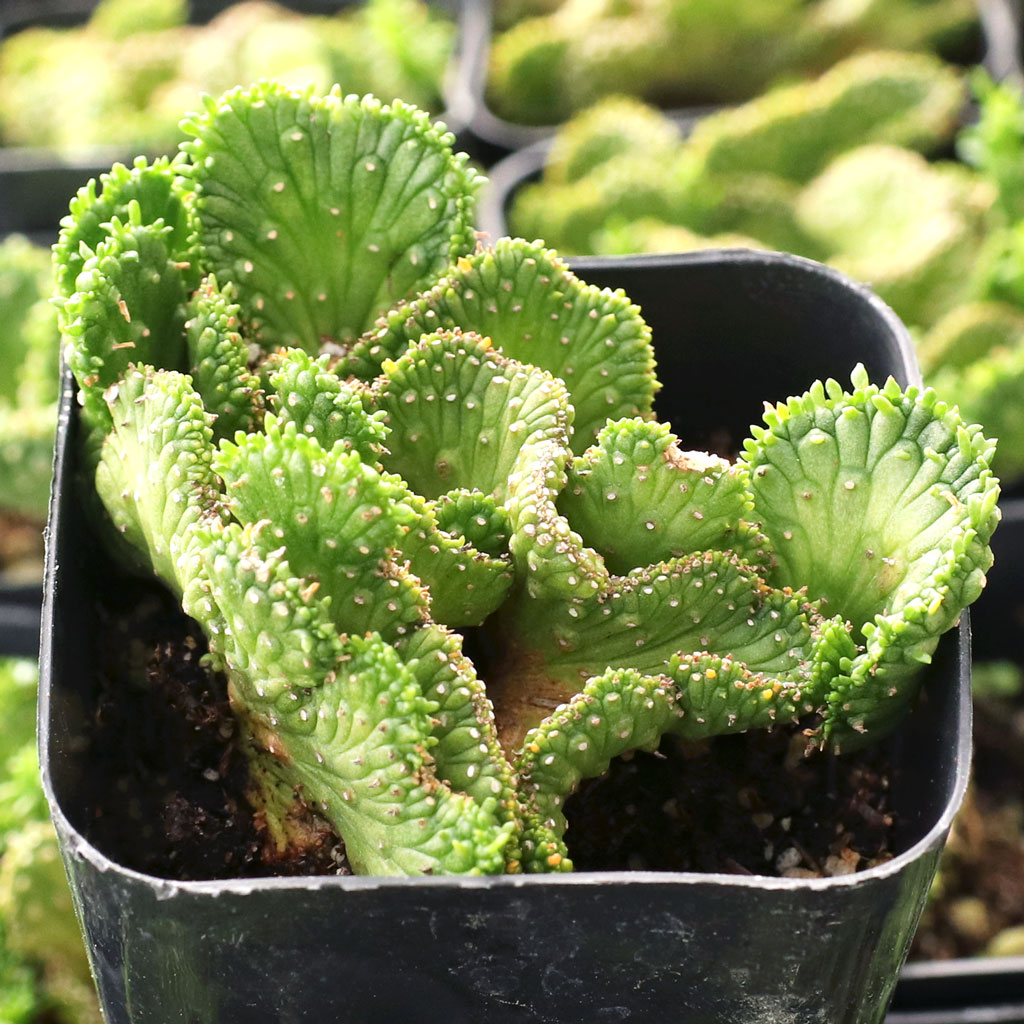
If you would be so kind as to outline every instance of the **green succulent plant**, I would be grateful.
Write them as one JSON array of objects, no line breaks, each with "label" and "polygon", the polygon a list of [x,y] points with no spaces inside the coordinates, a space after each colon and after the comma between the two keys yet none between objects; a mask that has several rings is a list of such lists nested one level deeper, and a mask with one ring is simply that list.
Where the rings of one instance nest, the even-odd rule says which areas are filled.
[{"label": "green succulent plant", "polygon": [[1024,312],[1007,304],[976,302],[958,307],[935,326],[924,339],[923,348],[929,379],[947,393],[956,395],[964,414],[986,424],[1001,439],[998,460],[1000,472],[1011,478],[1024,474],[1024,419],[1017,396],[1024,385]]},{"label": "green succulent plant", "polygon": [[872,385],[859,370],[848,393],[832,380],[769,410],[736,462],[686,450],[652,412],[657,383],[649,328],[625,294],[584,284],[543,243],[506,239],[480,249],[471,226],[477,179],[444,132],[411,107],[264,83],[225,94],[183,124],[191,138],[176,160],[117,168],[78,194],[55,251],[65,352],[81,391],[85,463],[121,548],[165,581],[204,629],[251,748],[252,797],[279,843],[289,841],[290,806],[300,799],[334,824],[357,871],[379,875],[569,870],[562,805],[575,784],[627,749],[652,747],[666,733],[697,738],[818,716],[815,742],[844,750],[891,730],[911,702],[938,638],[982,588],[998,513],[989,442],[928,390]]},{"label": "green succulent plant", "polygon": [[796,201],[797,218],[801,228],[827,252],[830,263],[857,279],[866,281],[910,324],[934,325],[948,311],[973,296],[975,268],[983,251],[987,212],[994,199],[993,190],[971,172],[950,163],[929,163],[920,154],[894,146],[873,145],[853,148],[835,160],[801,192]]},{"label": "green succulent plant", "polygon": [[765,244],[749,236],[733,233],[702,235],[678,225],[668,224],[655,218],[642,218],[636,221],[624,219],[614,221],[596,236],[596,246],[603,254],[616,255],[627,255],[640,252],[649,253],[676,253],[712,249],[767,249]]},{"label": "green succulent plant", "polygon": [[1014,82],[994,83],[979,70],[971,79],[979,106],[979,118],[959,135],[956,149],[990,191],[985,211],[983,244],[974,247],[975,257],[963,303],[938,321],[929,323],[920,348],[926,377],[958,401],[965,413],[1001,439],[996,469],[1005,477],[1017,477],[1024,472],[1024,418],[1020,417],[1018,395],[1024,376],[1024,335],[1021,318],[1024,314],[1024,201],[1020,165],[1024,149],[1024,95]]},{"label": "green succulent plant", "polygon": [[739,107],[721,112],[698,123],[688,143],[704,157],[709,172],[741,171],[769,173],[797,183],[808,181],[835,156],[855,146],[874,141],[929,153],[950,138],[955,129],[965,93],[958,71],[931,55],[890,52],[872,52],[850,57],[815,80],[775,89]]}]

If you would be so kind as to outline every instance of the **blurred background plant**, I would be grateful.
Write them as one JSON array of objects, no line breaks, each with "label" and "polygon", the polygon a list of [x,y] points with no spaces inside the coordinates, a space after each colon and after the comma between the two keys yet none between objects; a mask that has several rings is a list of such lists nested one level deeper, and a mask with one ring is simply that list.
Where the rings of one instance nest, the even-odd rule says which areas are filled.
[{"label": "blurred background plant", "polygon": [[50,301],[53,289],[49,250],[16,233],[0,242],[0,444],[0,579],[7,583],[40,580],[42,573],[42,531],[47,512],[58,389],[58,334],[55,310]]},{"label": "blurred background plant", "polygon": [[385,101],[399,97],[436,113],[441,112],[445,72],[455,43],[456,26],[420,0],[374,0],[346,6],[335,15],[301,15],[267,0],[250,0],[230,6],[206,25],[189,25],[187,0],[101,0],[86,24],[77,28],[29,27],[11,34],[0,47],[0,140],[7,146],[51,147],[65,153],[89,146],[113,147],[127,152],[169,152],[181,138],[178,126],[182,111],[197,109],[200,93],[219,94],[234,85],[273,77],[295,86],[314,82],[320,92],[339,82],[344,92],[372,92]]},{"label": "blurred background plant", "polygon": [[854,52],[876,48],[933,51],[949,58],[976,53],[979,45],[978,6],[970,0],[777,0],[536,0],[495,0],[494,20],[497,33],[491,48],[487,99],[492,111],[512,122],[553,125],[604,96],[623,92],[665,106],[734,102],[751,97],[774,82],[815,74]]},{"label": "blurred background plant", "polygon": [[35,736],[36,693],[38,678],[36,664],[29,660],[0,658],[0,714],[5,725],[0,735],[0,977],[0,1021],[6,1024],[102,1024],[83,943],[39,778]]},{"label": "blurred background plant", "polygon": [[1000,440],[996,469],[1006,481],[1024,475],[1024,251],[1024,101],[1017,84],[992,82],[982,70],[970,76],[977,116],[962,128],[968,93],[962,72],[930,55],[878,52],[850,57],[814,81],[778,88],[747,104],[703,118],[685,139],[669,117],[633,99],[609,98],[573,118],[556,134],[540,181],[518,189],[509,211],[511,231],[529,237],[540,235],[563,252],[614,254],[734,246],[781,249],[827,262],[872,287],[912,329],[926,381],[958,400],[967,416]]}]

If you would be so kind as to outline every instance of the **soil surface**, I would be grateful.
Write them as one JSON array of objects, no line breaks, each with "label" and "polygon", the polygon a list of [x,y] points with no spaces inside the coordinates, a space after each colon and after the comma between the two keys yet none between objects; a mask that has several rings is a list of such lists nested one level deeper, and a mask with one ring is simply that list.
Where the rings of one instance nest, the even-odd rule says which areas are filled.
[{"label": "soil surface", "polygon": [[168,610],[162,598],[154,596],[133,608],[110,611],[106,628],[122,634],[124,643],[105,644],[107,670],[90,737],[89,762],[100,767],[85,798],[89,811],[88,835],[102,850],[122,864],[161,877],[183,880],[348,872],[340,839],[318,819],[315,842],[300,855],[279,856],[247,799],[248,765],[235,717],[229,705],[225,677],[202,664],[207,644],[197,624]]},{"label": "soil surface", "polygon": [[1014,698],[976,697],[974,703],[974,732],[975,746],[971,789],[953,828],[941,862],[932,900],[925,911],[911,954],[911,959],[943,959],[991,954],[1024,954],[1024,934],[1011,947],[1006,945],[1008,930],[1024,927],[1024,782],[1024,694]]},{"label": "soil surface", "polygon": [[[247,760],[222,676],[204,667],[205,641],[197,625],[170,611],[165,599],[155,596],[145,600],[127,599],[122,607],[109,609],[96,635],[119,629],[123,639],[108,643],[104,684],[93,721],[89,760],[102,766],[87,795],[89,837],[118,862],[151,874],[178,880],[349,872],[340,839],[311,815],[316,841],[300,855],[279,856],[247,798]],[[616,759],[606,777],[589,781],[567,802],[568,842],[577,870],[643,869],[733,872],[806,877],[850,873],[890,857],[894,821],[889,809],[889,771],[884,753],[877,749],[841,758],[803,755],[807,740],[796,726],[692,744],[666,738],[657,754],[636,753]]]},{"label": "soil surface", "polygon": [[820,754],[804,755],[807,742],[800,729],[789,727],[688,744],[667,736],[656,754],[637,753],[616,759],[606,777],[586,781],[566,804],[568,847],[577,870],[657,870],[715,872],[802,877],[849,874],[890,858],[894,820],[889,808],[889,776],[886,755],[878,748],[839,758]]}]

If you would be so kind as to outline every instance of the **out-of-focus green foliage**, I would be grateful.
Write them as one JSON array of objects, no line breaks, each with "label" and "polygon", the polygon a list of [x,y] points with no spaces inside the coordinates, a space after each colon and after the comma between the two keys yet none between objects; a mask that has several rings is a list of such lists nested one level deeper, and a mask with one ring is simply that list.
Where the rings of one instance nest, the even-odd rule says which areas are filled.
[{"label": "out-of-focus green foliage", "polygon": [[972,667],[972,687],[975,697],[1014,698],[1024,693],[1024,671],[1019,664],[1009,661],[991,661],[977,664]]},{"label": "out-of-focus green foliage", "polygon": [[198,108],[200,93],[218,93],[236,84],[271,76],[298,86],[313,82],[324,91],[337,81],[345,92],[373,93],[385,101],[398,97],[439,112],[444,75],[454,44],[455,26],[432,13],[422,0],[369,0],[332,16],[303,16],[267,0],[246,0],[229,8],[205,26],[186,25],[187,5],[180,0],[103,0],[86,26],[76,29],[30,28],[11,35],[0,48],[0,140],[7,145],[48,146],[64,151],[98,145],[154,151],[169,151],[182,136],[177,126],[183,110]]},{"label": "out-of-focus green foliage", "polygon": [[[37,673],[34,664],[26,659],[0,658],[0,713],[3,717],[4,727],[0,734],[0,765],[8,766],[13,758],[17,757],[26,746],[34,743],[35,729]],[[0,801],[0,852],[9,827],[6,809],[10,804],[6,797],[9,789],[3,789]],[[10,781],[9,769],[0,786]],[[19,812],[15,819],[27,816]],[[21,776],[17,770],[12,774]]]},{"label": "out-of-focus green foliage", "polygon": [[[612,97],[567,123],[553,142],[551,162],[541,182],[522,188],[511,211],[513,231],[526,236],[543,237],[567,252],[597,252],[597,234],[615,222],[652,217],[703,236],[732,233],[750,236],[768,247],[791,250],[815,258],[828,257],[830,248],[798,224],[798,187],[812,179],[834,158],[856,146],[872,143],[910,146],[928,153],[950,142],[965,93],[959,75],[949,66],[929,55],[877,52],[849,58],[816,81],[779,89],[736,109],[720,112],[699,123],[689,138],[680,141],[677,127],[657,111],[634,102]],[[642,140],[647,136],[655,139],[650,149]]]},{"label": "out-of-focus green foliage", "polygon": [[959,401],[966,419],[980,423],[1000,440],[996,466],[1004,479],[1024,474],[1024,217],[1024,101],[1018,86],[992,83],[980,70],[970,77],[979,115],[955,139],[960,162],[925,158],[951,145],[965,94],[958,72],[927,55],[867,54],[849,59],[815,82],[782,88],[740,107],[708,117],[683,141],[663,114],[652,155],[631,142],[658,113],[633,101],[609,100],[571,120],[554,140],[552,165],[538,183],[524,186],[515,197],[510,219],[515,232],[543,236],[566,251],[608,253],[685,250],[721,246],[774,248],[822,260],[871,285],[913,329],[927,381]]},{"label": "out-of-focus green foliage", "polygon": [[971,86],[980,105],[981,116],[961,132],[957,142],[957,152],[965,162],[977,168],[998,186],[1000,207],[1010,222],[1019,221],[1024,215],[1024,110],[1019,89],[1009,84],[996,84],[980,69],[971,76]]},{"label": "out-of-focus green foliage", "polygon": [[950,164],[931,164],[918,153],[896,147],[875,145],[855,148],[834,160],[824,172],[802,191],[796,203],[799,222],[830,256],[830,263],[857,279],[866,281],[911,324],[931,324],[954,306],[970,297],[972,269],[983,245],[984,215],[992,200],[992,191],[975,177]]},{"label": "out-of-focus green foliage", "polygon": [[58,342],[55,311],[48,300],[53,288],[50,253],[46,248],[34,244],[22,235],[9,235],[0,245],[0,368],[0,403],[37,403],[55,400],[57,394],[56,357]]},{"label": "out-of-focus green foliage", "polygon": [[45,518],[49,490],[58,385],[58,335],[55,310],[48,300],[53,288],[49,252],[18,235],[11,235],[0,244],[0,423],[0,478],[5,482],[0,492],[0,509],[40,521]]},{"label": "out-of-focus green foliage", "polygon": [[545,180],[553,184],[571,184],[583,179],[600,165],[621,154],[643,151],[647,159],[653,162],[671,155],[678,146],[681,137],[678,127],[660,113],[642,102],[628,97],[611,97],[581,113],[554,138],[545,166]]},{"label": "out-of-focus green foliage", "polygon": [[1010,304],[990,301],[977,301],[960,305],[943,317],[922,337],[917,346],[918,358],[924,373],[930,375],[942,370],[959,371],[988,356],[999,347],[1013,347],[1024,335],[1024,311]]},{"label": "out-of-focus green foliage", "polygon": [[35,736],[37,670],[34,661],[0,658],[0,710],[5,726],[0,738],[0,1020],[5,1024],[33,1024],[45,1013],[45,1019],[63,1024],[102,1024],[82,941],[39,778]]},{"label": "out-of-focus green foliage", "polygon": [[94,30],[112,39],[122,39],[140,33],[175,28],[185,23],[188,15],[188,0],[105,0],[100,0],[89,21]]},{"label": "out-of-focus green foliage", "polygon": [[805,183],[827,166],[830,160],[853,147],[873,142],[902,146],[928,154],[952,138],[964,98],[963,84],[956,69],[929,55],[876,51],[849,58],[813,81],[775,89],[738,108],[718,113],[697,123],[688,145],[701,155],[709,172],[766,172],[797,183]]},{"label": "out-of-focus green foliage", "polygon": [[662,104],[732,102],[747,99],[775,81],[812,75],[856,51],[883,48],[963,53],[977,25],[977,7],[969,0],[933,0],[925,5],[911,0],[810,0],[595,0],[507,0],[496,5],[495,24],[503,30],[492,42],[488,100],[495,112],[512,121],[545,124],[560,121],[604,96],[622,92]]},{"label": "out-of-focus green foliage", "polygon": [[[966,414],[1000,438],[998,469],[1007,479],[1024,474],[1024,409],[1020,400],[1024,390],[1024,98],[1019,85],[1008,83],[995,84],[980,69],[971,80],[979,105],[979,119],[959,135],[958,154],[992,185],[996,195],[986,217],[987,238],[975,264],[971,297],[985,304],[971,304],[961,315],[963,320],[934,325],[924,344],[927,377],[959,401]],[[943,349],[955,358],[939,360],[935,353]],[[955,331],[955,343],[945,341]],[[968,359],[964,352],[976,353],[976,358]]]},{"label": "out-of-focus green foliage", "polygon": [[636,221],[623,220],[612,222],[596,236],[601,253],[626,255],[638,252],[677,252],[727,248],[765,248],[763,244],[748,236],[732,233],[719,234],[708,236],[700,235],[684,227],[665,223],[652,218],[643,218]]}]

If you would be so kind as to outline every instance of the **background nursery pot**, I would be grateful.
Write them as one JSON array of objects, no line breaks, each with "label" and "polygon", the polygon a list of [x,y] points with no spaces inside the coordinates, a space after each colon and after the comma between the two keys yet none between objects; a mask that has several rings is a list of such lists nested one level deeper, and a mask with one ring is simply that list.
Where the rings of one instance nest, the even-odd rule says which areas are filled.
[{"label": "background nursery pot", "polygon": [[[75,487],[78,417],[69,376],[63,399],[45,593],[40,714],[43,773],[108,1022],[218,1024],[344,1020],[356,1022],[431,1021],[536,1022],[618,1020],[711,1022],[818,1021],[829,1024],[880,1022],[924,901],[942,844],[966,785],[969,756],[969,641],[966,620],[941,643],[926,682],[926,697],[891,741],[893,808],[899,823],[895,858],[857,875],[812,880],[694,873],[621,872],[536,876],[394,879],[344,876],[176,882],[125,869],[94,843],[84,791],[101,755],[89,743],[101,668],[99,648],[127,649],[132,636],[99,637],[100,622],[117,631],[105,598],[133,584],[102,561],[81,511]],[[705,252],[681,256],[581,261],[573,266],[589,283],[624,287],[652,326],[666,400],[657,409],[689,446],[743,436],[766,398],[783,398],[823,375],[844,379],[859,360],[879,382],[891,373],[904,384],[918,376],[908,339],[897,318],[865,289],[810,261],[771,253]]]}]

